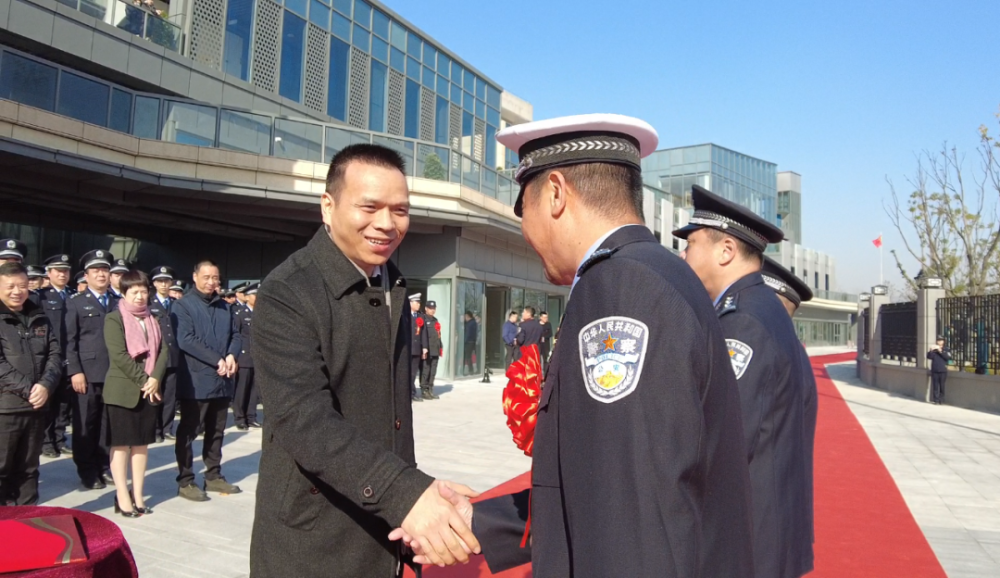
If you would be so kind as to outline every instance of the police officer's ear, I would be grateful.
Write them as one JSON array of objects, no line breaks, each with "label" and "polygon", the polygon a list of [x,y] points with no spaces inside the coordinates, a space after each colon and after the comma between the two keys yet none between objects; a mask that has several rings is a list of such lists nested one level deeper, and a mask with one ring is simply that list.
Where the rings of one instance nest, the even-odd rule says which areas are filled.
[{"label": "police officer's ear", "polygon": [[739,253],[740,249],[738,240],[729,235],[722,235],[722,239],[717,244],[717,253],[720,265],[725,266],[729,265],[739,258]]},{"label": "police officer's ear", "polygon": [[[544,203],[543,208],[549,211],[553,218],[557,218],[561,216],[566,207],[569,184],[565,176],[560,170],[551,170],[543,178],[534,180],[529,186],[537,187],[534,192],[533,196],[535,201]],[[540,200],[537,196],[541,196]]]}]

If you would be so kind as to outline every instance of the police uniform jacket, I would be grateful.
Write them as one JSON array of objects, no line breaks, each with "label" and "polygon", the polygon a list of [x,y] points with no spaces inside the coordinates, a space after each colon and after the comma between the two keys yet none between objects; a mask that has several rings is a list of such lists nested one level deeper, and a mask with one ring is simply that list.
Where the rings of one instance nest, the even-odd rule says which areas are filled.
[{"label": "police uniform jacket", "polygon": [[540,345],[544,331],[544,329],[537,319],[532,319],[521,322],[516,339],[516,343],[519,347],[526,345]]},{"label": "police uniform jacket", "polygon": [[425,321],[424,331],[426,334],[426,344],[425,346],[428,350],[428,357],[440,357],[443,343],[441,334],[436,328],[438,321],[435,317],[428,314],[424,314],[424,323]]},{"label": "police uniform jacket", "polygon": [[51,324],[60,346],[60,351],[65,351],[66,341],[65,315],[67,302],[73,294],[68,287],[64,290],[65,298],[60,295],[59,291],[52,287],[48,287],[38,292],[38,303],[44,311]]},{"label": "police uniform jacket", "polygon": [[234,326],[233,317],[229,307],[217,294],[207,297],[195,289],[171,305],[171,320],[176,328],[176,338],[181,354],[177,374],[177,398],[184,400],[207,400],[233,397],[235,390],[234,378],[217,375],[218,362],[230,355],[237,358],[241,350],[241,336],[233,330]]},{"label": "police uniform jacket", "polygon": [[407,310],[405,316],[409,317],[410,321],[409,326],[410,336],[410,356],[422,356],[422,348],[427,348],[428,341],[426,320],[424,314],[418,311],[414,312]]},{"label": "police uniform jacket", "polygon": [[536,426],[532,473],[530,549],[520,547],[527,510],[526,492],[487,500],[474,505],[473,527],[493,573],[531,560],[533,577],[544,578],[629,576],[727,578],[753,576],[749,484],[741,431],[739,397],[718,320],[703,286],[688,265],[664,248],[645,227],[627,226],[613,233],[580,268],[580,278],[573,289],[546,374]]},{"label": "police uniform jacket", "polygon": [[727,343],[740,394],[746,451],[750,474],[753,503],[755,569],[758,577],[797,578],[811,570],[812,550],[812,534],[809,521],[806,462],[805,385],[802,349],[792,321],[772,289],[766,285],[760,273],[754,272],[738,280],[726,290],[717,303],[719,318]]},{"label": "police uniform jacket", "polygon": [[104,316],[109,312],[116,310],[118,301],[109,289],[105,294],[107,298],[107,308],[102,306],[92,291],[88,290],[75,294],[66,301],[66,315],[65,319],[66,343],[67,375],[71,376],[81,373],[85,375],[87,382],[100,383],[105,379],[109,365],[109,358],[104,338]]},{"label": "police uniform jacket", "polygon": [[[154,315],[158,322],[160,327],[162,339],[167,345],[168,351],[166,361],[168,370],[176,368],[179,363],[180,351],[177,344],[175,329],[171,320],[170,311],[163,305],[155,294],[149,298],[149,310]],[[167,300],[171,309],[176,300],[168,297]]]},{"label": "police uniform jacket", "polygon": [[[806,499],[808,510],[808,526],[813,544],[815,540],[814,519],[814,448],[818,414],[818,393],[814,373],[805,347],[801,347],[800,351],[803,359],[804,377],[803,382],[805,387],[804,412],[805,445],[806,459]],[[808,568],[813,568],[814,560],[812,548],[810,548],[806,558]]]},{"label": "police uniform jacket", "polygon": [[942,373],[948,371],[948,364],[952,357],[948,349],[942,347],[942,351],[932,350],[927,353],[927,359],[931,360],[931,369],[932,373]]},{"label": "police uniform jacket", "polygon": [[241,350],[237,360],[240,368],[254,368],[254,362],[252,352],[252,338],[251,331],[253,312],[250,308],[241,304],[234,306],[234,315],[235,331],[239,333],[241,338]]},{"label": "police uniform jacket", "polygon": [[269,415],[264,424],[250,562],[252,578],[321,576],[333,578],[393,578],[401,572],[400,547],[387,539],[433,480],[415,467],[410,391],[415,377],[411,372],[410,346],[412,326],[405,279],[391,262],[387,264],[388,295],[379,284],[371,287],[321,228],[307,246],[293,254],[263,281],[254,315],[256,381]]},{"label": "police uniform jacket", "polygon": [[37,383],[45,387],[51,396],[62,376],[62,356],[55,333],[45,314],[35,303],[29,301],[24,304],[19,316],[0,302],[0,414],[4,414],[35,411],[28,400],[32,387]]}]

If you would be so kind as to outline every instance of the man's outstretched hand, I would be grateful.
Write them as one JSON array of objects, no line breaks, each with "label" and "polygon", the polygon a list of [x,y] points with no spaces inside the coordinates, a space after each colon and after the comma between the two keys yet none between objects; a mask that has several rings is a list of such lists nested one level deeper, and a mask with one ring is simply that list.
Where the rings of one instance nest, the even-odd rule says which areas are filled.
[{"label": "man's outstretched hand", "polygon": [[469,554],[481,552],[480,544],[471,531],[473,508],[468,498],[478,497],[478,493],[463,485],[448,481],[436,480],[424,493],[404,520],[401,527],[389,534],[389,540],[401,540],[416,553],[414,561],[419,564],[452,565],[458,562],[467,563]]}]

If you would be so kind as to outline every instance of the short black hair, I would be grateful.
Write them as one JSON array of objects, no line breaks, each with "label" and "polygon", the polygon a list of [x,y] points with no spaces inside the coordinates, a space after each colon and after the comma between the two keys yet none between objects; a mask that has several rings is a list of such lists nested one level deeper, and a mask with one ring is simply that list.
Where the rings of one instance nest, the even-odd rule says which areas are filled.
[{"label": "short black hair", "polygon": [[193,273],[197,274],[202,267],[208,266],[212,267],[219,268],[217,264],[213,261],[209,259],[204,259],[197,262],[194,266]]},{"label": "short black hair", "polygon": [[546,311],[541,311],[539,314],[539,316],[546,315],[548,315],[548,312]]},{"label": "short black hair", "polygon": [[558,167],[545,171],[530,181],[525,195],[531,194],[533,201],[541,189],[536,183],[543,183],[552,172],[559,171],[577,192],[585,205],[606,218],[636,217],[644,221],[643,200],[643,184],[641,171],[635,167],[612,163],[599,162]]},{"label": "short black hair", "polygon": [[536,311],[534,307],[530,306],[524,306],[522,310],[527,311],[534,317]]},{"label": "short black hair", "polygon": [[150,284],[148,276],[142,271],[134,269],[131,269],[122,275],[119,283],[121,295],[125,295],[132,287],[140,286],[149,288]]},{"label": "short black hair", "polygon": [[508,315],[508,317],[516,315],[518,315],[518,312],[515,310],[511,310]]},{"label": "short black hair", "polygon": [[384,146],[369,144],[354,144],[346,147],[338,152],[331,161],[326,180],[326,191],[336,199],[339,195],[348,166],[353,162],[357,162],[389,169],[395,169],[406,175],[405,163],[401,155],[394,150]]},{"label": "short black hair", "polygon": [[737,247],[737,253],[746,260],[753,261],[763,265],[763,252],[746,242],[736,237],[723,232],[717,229],[711,228],[705,228],[707,235],[712,242],[717,243],[721,241],[727,236],[733,239]]},{"label": "short black hair", "polygon": [[464,315],[473,316],[473,312],[472,314],[471,310],[466,310]]},{"label": "short black hair", "polygon": [[15,261],[9,262],[0,265],[0,276],[8,277],[18,275],[23,275],[27,276],[27,269],[20,261]]}]

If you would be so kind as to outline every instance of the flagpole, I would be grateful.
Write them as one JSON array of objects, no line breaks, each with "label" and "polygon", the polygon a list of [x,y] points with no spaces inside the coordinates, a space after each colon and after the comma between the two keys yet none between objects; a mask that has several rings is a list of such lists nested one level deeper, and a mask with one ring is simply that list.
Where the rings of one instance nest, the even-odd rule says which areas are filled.
[{"label": "flagpole", "polygon": [[880,258],[880,285],[884,285],[884,269],[883,248],[884,242],[881,231],[879,237],[880,242],[879,246]]}]

